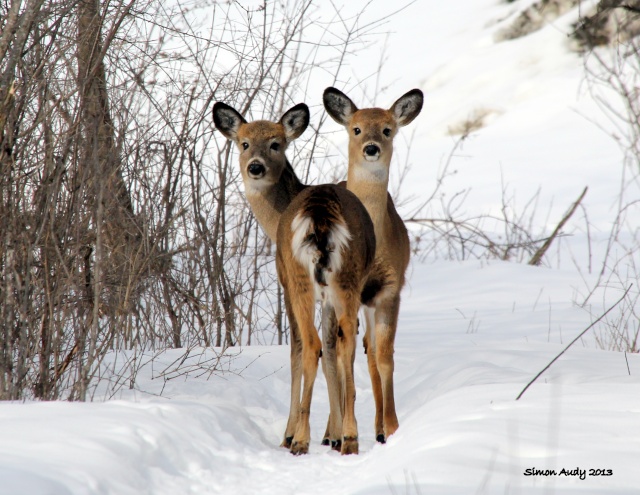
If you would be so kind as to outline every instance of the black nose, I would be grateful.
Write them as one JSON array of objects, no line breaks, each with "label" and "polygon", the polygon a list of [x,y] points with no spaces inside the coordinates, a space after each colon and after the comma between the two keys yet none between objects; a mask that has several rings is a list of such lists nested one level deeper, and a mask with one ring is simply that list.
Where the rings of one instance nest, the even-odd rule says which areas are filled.
[{"label": "black nose", "polygon": [[264,174],[266,170],[263,164],[262,164],[258,162],[252,162],[248,167],[248,172],[251,176],[258,177],[264,175]]},{"label": "black nose", "polygon": [[372,144],[368,144],[370,145],[365,146],[364,151],[366,155],[370,156],[374,156],[380,153],[380,148],[377,146]]}]

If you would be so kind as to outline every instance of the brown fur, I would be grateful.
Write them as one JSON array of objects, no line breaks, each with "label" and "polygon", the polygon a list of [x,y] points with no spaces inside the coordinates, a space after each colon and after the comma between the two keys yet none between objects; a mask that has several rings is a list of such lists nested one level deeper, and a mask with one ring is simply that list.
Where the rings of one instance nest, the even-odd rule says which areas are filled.
[{"label": "brown fur", "polygon": [[[302,104],[290,109],[279,122],[259,121],[248,123],[237,111],[222,103],[214,105],[214,122],[221,132],[236,143],[240,152],[240,166],[248,199],[255,216],[269,237],[278,243],[277,262],[279,276],[285,288],[285,303],[291,327],[291,402],[289,419],[282,444],[294,453],[305,453],[308,448],[308,406],[317,369],[318,338],[313,324],[314,296],[313,283],[321,281],[320,286],[329,285],[326,274],[327,260],[332,248],[326,237],[332,223],[343,222],[353,235],[348,253],[342,253],[348,263],[333,279],[335,287],[329,288],[340,294],[340,302],[335,309],[325,301],[323,328],[323,368],[328,384],[331,411],[324,440],[345,453],[353,453],[358,451],[357,434],[352,400],[343,401],[345,394],[355,400],[355,390],[352,377],[357,323],[356,315],[364,282],[364,274],[370,269],[375,251],[375,234],[367,211],[352,193],[333,185],[312,187],[301,184],[283,153],[286,145],[303,132],[308,122],[308,109]],[[299,211],[314,217],[315,230],[304,242],[317,242],[318,259],[315,265],[314,276],[310,279],[308,269],[293,259],[289,241],[290,229],[282,227],[282,234],[278,229],[279,224],[290,224]],[[256,160],[265,165],[266,173],[258,178],[251,177],[247,168]],[[273,152],[270,147],[277,142],[282,153]],[[299,396],[304,377],[302,402]]]},{"label": "brown fur", "polygon": [[[280,122],[260,120],[249,123],[234,109],[223,103],[218,102],[214,107],[214,124],[227,138],[232,140],[238,146],[240,171],[245,185],[245,192],[254,214],[261,226],[272,241],[276,242],[277,228],[281,215],[295,197],[308,186],[301,183],[285,155],[285,151],[289,143],[300,135],[306,129],[308,122],[308,108],[302,104],[295,106],[284,115]],[[247,169],[254,160],[258,160],[265,166],[266,172],[264,176],[259,178],[252,178]],[[298,127],[286,127],[292,115],[297,116],[294,122]],[[270,148],[275,142],[280,148],[275,152]],[[244,150],[244,142],[249,146]]]},{"label": "brown fur", "polygon": [[[355,415],[355,386],[353,365],[355,357],[358,309],[360,305],[360,295],[375,255],[375,238],[371,221],[366,209],[350,191],[336,185],[324,185],[307,188],[297,196],[283,214],[278,228],[276,261],[279,278],[291,303],[289,309],[289,319],[297,322],[302,348],[301,354],[304,383],[299,411],[290,416],[290,421],[285,432],[285,439],[292,437],[291,450],[294,454],[307,453],[309,445],[309,413],[313,384],[317,370],[319,352],[321,345],[314,323],[315,293],[319,288],[323,300],[332,299],[339,328],[336,346],[339,382],[344,400],[341,430],[341,453],[346,454],[358,453],[357,426]],[[314,226],[309,230],[304,242],[312,246],[317,253],[317,260],[313,269],[305,265],[296,257],[293,247],[292,226],[297,215],[302,215],[312,219]],[[331,245],[328,234],[338,224],[345,225],[352,238],[341,252],[342,264],[339,269],[328,263],[328,257],[340,247]]]},{"label": "brown fur", "polygon": [[[383,442],[398,429],[393,388],[394,355],[394,345],[400,302],[400,292],[405,282],[405,273],[410,257],[410,244],[406,227],[397,212],[388,192],[389,168],[393,150],[393,139],[399,127],[409,124],[421,111],[423,100],[422,91],[413,90],[401,97],[387,110],[378,108],[358,109],[348,97],[335,88],[326,88],[323,99],[325,107],[331,117],[346,128],[349,133],[349,165],[346,187],[362,201],[373,221],[376,239],[376,260],[362,295],[363,301],[369,308],[365,310],[366,329],[364,341],[376,407],[375,432],[378,441]],[[378,150],[373,158],[367,148],[373,147]]]}]

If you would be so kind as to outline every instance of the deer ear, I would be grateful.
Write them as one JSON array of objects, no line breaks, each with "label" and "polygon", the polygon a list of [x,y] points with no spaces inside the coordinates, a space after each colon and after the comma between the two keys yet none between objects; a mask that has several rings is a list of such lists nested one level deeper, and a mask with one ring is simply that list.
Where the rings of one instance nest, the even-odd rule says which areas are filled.
[{"label": "deer ear", "polygon": [[213,118],[215,127],[227,138],[236,141],[238,131],[241,125],[246,123],[244,117],[233,108],[226,104],[221,102],[216,102],[213,108]]},{"label": "deer ear", "polygon": [[310,120],[310,112],[308,107],[305,103],[300,103],[287,111],[282,117],[280,121],[284,128],[287,141],[290,142],[299,137],[306,129]]},{"label": "deer ear", "polygon": [[324,90],[323,99],[324,107],[329,115],[338,123],[344,126],[348,125],[351,118],[358,109],[354,103],[343,93],[337,89],[332,87],[330,87]]},{"label": "deer ear", "polygon": [[413,89],[401,97],[394,103],[390,109],[394,116],[398,126],[403,126],[407,125],[413,121],[421,111],[424,99],[423,92],[418,89]]}]

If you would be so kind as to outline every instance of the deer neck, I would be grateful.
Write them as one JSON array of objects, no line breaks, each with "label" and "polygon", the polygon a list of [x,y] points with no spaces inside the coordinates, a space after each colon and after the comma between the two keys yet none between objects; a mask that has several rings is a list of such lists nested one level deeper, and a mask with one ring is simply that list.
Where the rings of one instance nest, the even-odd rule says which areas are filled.
[{"label": "deer neck", "polygon": [[366,208],[373,222],[376,238],[381,248],[380,243],[384,238],[385,229],[388,221],[387,206],[387,191],[389,179],[388,173],[389,169],[389,164],[374,164],[366,163],[350,163],[348,171],[347,188],[357,196]]},{"label": "deer neck", "polygon": [[263,188],[255,188],[245,182],[245,190],[246,196],[251,206],[253,213],[261,227],[273,242],[276,242],[278,224],[281,216],[284,211],[295,197],[307,186],[301,183],[289,162],[287,160],[285,168],[278,182],[269,187]]}]

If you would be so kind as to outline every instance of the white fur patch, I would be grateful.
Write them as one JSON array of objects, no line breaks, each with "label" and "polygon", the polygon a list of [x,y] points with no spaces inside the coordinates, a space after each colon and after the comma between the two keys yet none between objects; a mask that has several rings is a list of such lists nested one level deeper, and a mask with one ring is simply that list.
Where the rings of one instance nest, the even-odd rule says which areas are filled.
[{"label": "white fur patch", "polygon": [[265,195],[267,190],[273,186],[273,182],[265,177],[262,177],[258,179],[249,178],[243,179],[244,187],[245,185],[245,193],[248,195]]},{"label": "white fur patch", "polygon": [[365,326],[365,331],[368,336],[368,348],[367,352],[375,352],[376,345],[375,332],[375,308],[371,308],[364,306],[361,307],[364,316]]},{"label": "white fur patch", "polygon": [[[313,224],[312,219],[297,212],[291,224],[292,236],[291,245],[294,257],[307,269],[314,286],[314,290],[317,300],[335,299],[331,287],[322,287],[315,281],[315,267],[320,255],[315,243],[306,241],[308,236],[313,230]],[[325,275],[327,284],[331,286],[333,275],[341,269],[343,262],[342,252],[348,245],[352,237],[346,225],[337,222],[329,232],[328,246],[330,250],[328,266]]]},{"label": "white fur patch", "polygon": [[332,228],[329,237],[329,246],[332,250],[329,257],[329,267],[332,271],[336,272],[340,270],[343,262],[342,251],[347,248],[350,241],[351,241],[352,237],[346,225],[339,223]]},{"label": "white fur patch", "polygon": [[317,250],[311,245],[304,241],[313,228],[313,224],[311,218],[304,216],[300,213],[297,213],[292,222],[291,229],[293,234],[291,244],[293,255],[302,265],[308,267],[308,268],[312,274],[317,258]]},{"label": "white fur patch", "polygon": [[384,182],[388,182],[389,176],[389,168],[383,163],[379,161],[374,162],[364,162],[354,167],[354,178],[360,182],[374,182],[379,183]]}]

